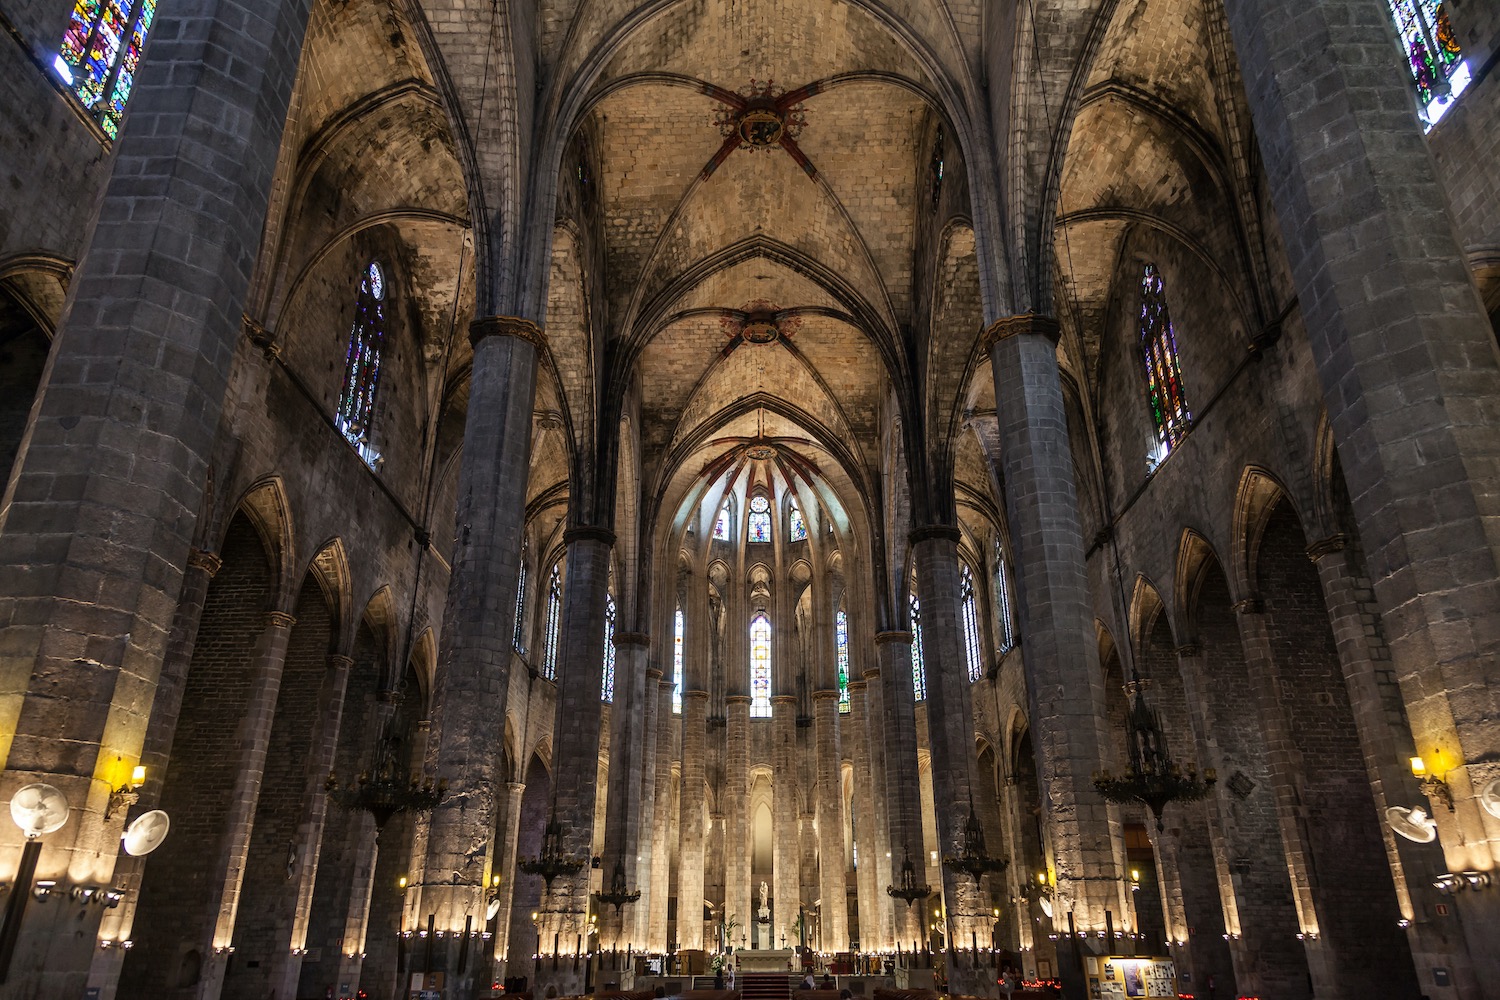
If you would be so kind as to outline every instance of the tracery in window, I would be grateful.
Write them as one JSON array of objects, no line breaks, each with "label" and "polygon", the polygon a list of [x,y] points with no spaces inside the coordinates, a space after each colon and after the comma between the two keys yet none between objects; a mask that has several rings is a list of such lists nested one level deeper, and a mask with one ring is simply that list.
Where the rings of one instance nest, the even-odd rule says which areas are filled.
[{"label": "tracery in window", "polygon": [[845,713],[850,712],[848,625],[846,612],[841,607],[836,613],[836,631],[839,707],[840,712]]},{"label": "tracery in window", "polygon": [[911,626],[913,637],[911,649],[913,685],[916,700],[920,701],[925,700],[927,689],[925,673],[919,600],[916,594],[912,593],[909,601]]},{"label": "tracery in window", "polygon": [[1145,265],[1141,284],[1142,302],[1139,323],[1139,336],[1143,365],[1147,381],[1149,403],[1158,440],[1162,447],[1162,457],[1179,442],[1190,426],[1192,417],[1185,398],[1174,330],[1165,296],[1164,283],[1153,263]]},{"label": "tracery in window", "polygon": [[1417,93],[1420,115],[1426,129],[1431,129],[1471,82],[1471,73],[1447,14],[1446,5],[1435,0],[1387,0]]},{"label": "tracery in window", "polygon": [[756,543],[767,543],[771,541],[771,526],[770,503],[764,494],[758,494],[751,499],[749,506],[748,529],[748,541]]},{"label": "tracery in window", "polygon": [[335,421],[341,432],[369,466],[378,467],[381,457],[371,444],[371,427],[382,362],[384,339],[384,306],[386,294],[385,277],[379,263],[370,262],[362,275],[357,296],[354,322],[350,333],[343,387]]},{"label": "tracery in window", "polygon": [[549,680],[556,681],[557,661],[560,633],[560,623],[562,594],[559,568],[554,565],[550,578],[547,599],[542,667],[542,675]]},{"label": "tracery in window", "polygon": [[971,682],[979,680],[984,675],[984,665],[978,625],[977,605],[973,573],[968,566],[964,565],[961,572],[961,583],[960,596],[964,638],[968,667],[968,675]]},{"label": "tracery in window", "polygon": [[513,634],[513,645],[519,651],[524,651],[523,638],[523,624],[525,607],[527,576],[524,552],[519,570]]},{"label": "tracery in window", "polygon": [[601,698],[604,703],[612,703],[615,683],[615,658],[614,636],[616,617],[616,604],[613,596],[607,594],[605,612],[605,636],[602,675]]},{"label": "tracery in window", "polygon": [[789,506],[789,532],[790,540],[794,542],[806,540],[808,533],[805,521],[797,503],[794,499]]},{"label": "tracery in window", "polygon": [[712,536],[714,540],[730,540],[730,513],[728,500],[726,500],[717,515]]},{"label": "tracery in window", "polygon": [[1014,619],[1010,595],[1006,558],[1000,541],[997,537],[994,544],[994,582],[997,628],[1001,652],[1007,651],[1015,646]]},{"label": "tracery in window", "polygon": [[117,138],[120,124],[154,17],[157,0],[76,0],[69,23],[53,66],[60,78],[67,84],[110,139]]},{"label": "tracery in window", "polygon": [[681,714],[684,676],[684,614],[680,605],[675,609],[674,618],[673,688],[672,695],[672,710],[674,714]]},{"label": "tracery in window", "polygon": [[753,617],[749,630],[750,650],[750,689],[751,693],[750,716],[754,718],[770,718],[772,713],[771,700],[771,627],[768,617],[762,612]]}]

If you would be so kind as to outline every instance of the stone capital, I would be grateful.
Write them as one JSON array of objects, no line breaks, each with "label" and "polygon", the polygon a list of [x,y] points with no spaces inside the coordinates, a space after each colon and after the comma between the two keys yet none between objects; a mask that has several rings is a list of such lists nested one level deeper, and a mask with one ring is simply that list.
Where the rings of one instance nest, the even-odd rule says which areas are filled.
[{"label": "stone capital", "polygon": [[354,664],[354,659],[350,656],[342,654],[330,654],[327,658],[327,665],[330,670],[345,669],[351,669]]},{"label": "stone capital", "polygon": [[957,544],[961,539],[962,535],[960,530],[957,526],[936,524],[924,526],[912,529],[908,536],[910,544],[914,546],[926,541],[933,540],[949,541]]},{"label": "stone capital", "polygon": [[741,705],[749,706],[751,699],[749,695],[737,694],[725,696],[726,705],[730,706]]},{"label": "stone capital", "polygon": [[242,314],[242,331],[245,338],[258,348],[267,360],[275,360],[280,354],[280,345],[275,342],[274,335],[262,324],[247,314]]},{"label": "stone capital", "polygon": [[868,682],[864,679],[851,679],[848,683],[848,688],[851,693],[858,691],[866,691]]},{"label": "stone capital", "polygon": [[648,682],[655,680],[659,682],[663,679],[663,674],[660,668],[654,666],[646,668],[645,675]]},{"label": "stone capital", "polygon": [[837,689],[828,690],[827,688],[813,691],[812,697],[815,702],[820,702],[830,700],[838,700],[840,693]]},{"label": "stone capital", "polygon": [[497,315],[477,318],[471,322],[469,335],[471,346],[477,347],[480,341],[492,336],[514,337],[527,341],[539,350],[545,347],[545,337],[540,327],[533,321],[518,317]]},{"label": "stone capital", "polygon": [[1055,345],[1060,340],[1060,328],[1056,318],[1029,312],[997,319],[985,329],[981,341],[983,349],[988,353],[1000,341],[1016,336],[1028,334],[1035,334],[1043,336]]},{"label": "stone capital", "polygon": [[597,542],[609,547],[614,547],[616,540],[615,533],[605,528],[594,526],[577,526],[566,529],[563,535],[563,545],[569,545],[578,541],[586,541]]},{"label": "stone capital", "polygon": [[878,681],[880,675],[880,671],[878,667],[868,667],[863,671],[862,675],[865,682],[871,682]]},{"label": "stone capital", "polygon": [[875,636],[875,642],[877,646],[889,644],[904,644],[909,645],[915,640],[912,631],[892,630],[879,632]]},{"label": "stone capital", "polygon": [[708,701],[709,694],[706,690],[695,689],[684,691],[683,700],[695,700]]},{"label": "stone capital", "polygon": [[1190,658],[1202,655],[1202,650],[1201,646],[1195,643],[1188,643],[1176,647],[1176,655],[1180,658]]},{"label": "stone capital", "polygon": [[773,695],[771,699],[772,705],[791,705],[795,703],[796,699],[794,695]]},{"label": "stone capital", "polygon": [[1233,609],[1238,613],[1243,615],[1256,614],[1260,614],[1264,612],[1264,603],[1261,597],[1257,596],[1252,596],[1237,602],[1233,605]]},{"label": "stone capital", "polygon": [[1306,551],[1310,560],[1317,562],[1324,556],[1341,552],[1347,547],[1347,537],[1341,533],[1335,533],[1308,545]]},{"label": "stone capital", "polygon": [[190,550],[187,564],[188,568],[204,571],[211,579],[222,567],[222,559],[214,553],[202,549],[194,548]]},{"label": "stone capital", "polygon": [[[645,633],[620,631],[613,634],[613,645],[617,648],[628,646],[633,646],[643,648],[648,648],[650,644],[649,635]],[[658,677],[661,671],[657,670]],[[648,669],[648,677],[650,672]]]},{"label": "stone capital", "polygon": [[280,611],[266,611],[263,616],[263,622],[266,627],[275,627],[289,630],[296,622],[296,618],[291,614]]}]

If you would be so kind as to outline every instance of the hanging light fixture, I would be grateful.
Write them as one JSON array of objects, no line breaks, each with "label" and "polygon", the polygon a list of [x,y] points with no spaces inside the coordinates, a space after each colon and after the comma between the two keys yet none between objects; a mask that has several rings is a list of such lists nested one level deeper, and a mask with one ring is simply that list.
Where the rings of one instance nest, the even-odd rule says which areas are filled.
[{"label": "hanging light fixture", "polygon": [[1164,831],[1163,812],[1166,805],[1175,801],[1191,801],[1203,798],[1216,781],[1215,769],[1206,769],[1200,779],[1195,763],[1189,761],[1185,771],[1171,758],[1159,715],[1146,701],[1142,682],[1132,667],[1132,683],[1127,687],[1134,700],[1127,720],[1128,771],[1122,776],[1113,776],[1107,769],[1094,775],[1093,783],[1100,795],[1108,801],[1119,804],[1138,801],[1147,805],[1155,816],[1158,832]]},{"label": "hanging light fixture", "polygon": [[622,861],[617,861],[613,873],[609,890],[600,892],[596,894],[600,903],[613,905],[618,913],[623,905],[637,901],[641,895],[641,890],[628,890]]},{"label": "hanging light fixture", "polygon": [[393,815],[404,811],[427,812],[434,808],[446,794],[446,780],[435,786],[429,777],[424,783],[404,772],[399,755],[400,738],[391,734],[380,741],[376,767],[373,773],[361,773],[355,783],[339,788],[335,775],[331,773],[325,786],[331,797],[344,806],[369,812],[375,820],[377,831],[381,830]]},{"label": "hanging light fixture", "polygon": [[[565,875],[573,875],[583,870],[589,859],[569,856],[564,853],[563,842],[564,831],[556,816],[556,804],[554,799],[549,820],[544,829],[541,853],[537,856],[518,861],[517,865],[524,873],[542,876],[548,893],[555,878]],[[622,886],[623,891],[623,872],[621,872]]]},{"label": "hanging light fixture", "polygon": [[931,895],[931,887],[927,884],[918,884],[914,867],[909,855],[909,847],[904,847],[904,858],[900,871],[900,886],[887,885],[887,893],[894,898],[905,900],[909,907],[918,901],[926,898]]},{"label": "hanging light fixture", "polygon": [[986,873],[1003,871],[1008,865],[1008,859],[991,857],[987,854],[984,833],[975,811],[971,794],[969,815],[964,827],[963,843],[959,855],[944,856],[942,864],[951,870],[967,874],[978,884]]}]

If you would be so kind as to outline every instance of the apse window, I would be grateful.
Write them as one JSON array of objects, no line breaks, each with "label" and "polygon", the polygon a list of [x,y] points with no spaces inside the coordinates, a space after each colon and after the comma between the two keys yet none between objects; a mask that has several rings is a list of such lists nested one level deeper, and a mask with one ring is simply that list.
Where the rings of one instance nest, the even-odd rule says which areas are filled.
[{"label": "apse window", "polygon": [[850,665],[848,635],[848,616],[841,606],[835,616],[839,703],[839,712],[846,713],[850,712],[849,675]]},{"label": "apse window", "polygon": [[1430,0],[1388,0],[1388,4],[1417,94],[1420,114],[1425,131],[1431,129],[1454,103],[1471,82],[1471,73],[1449,20],[1445,4]]},{"label": "apse window", "polygon": [[730,516],[729,503],[727,499],[720,509],[716,518],[712,536],[714,540],[728,541],[730,537]]},{"label": "apse window", "polygon": [[674,619],[674,636],[672,710],[674,714],[681,714],[684,673],[684,614],[680,605],[675,608]]},{"label": "apse window", "polygon": [[798,505],[793,500],[789,509],[789,539],[794,542],[807,540],[808,532],[805,521]]},{"label": "apse window", "polygon": [[909,602],[912,635],[913,637],[911,651],[913,684],[916,701],[925,700],[927,691],[923,650],[921,620],[919,601],[915,593],[912,593]]},{"label": "apse window", "polygon": [[748,540],[753,543],[769,543],[771,539],[771,524],[770,505],[766,496],[758,494],[750,500],[748,524]]},{"label": "apse window", "polygon": [[770,718],[772,714],[771,699],[771,627],[768,617],[763,613],[754,616],[749,629],[750,651],[750,671],[751,693],[750,716],[754,718]]},{"label": "apse window", "polygon": [[53,63],[55,71],[111,140],[117,138],[125,105],[130,95],[154,16],[158,0],[76,0],[59,52]]},{"label": "apse window", "polygon": [[362,273],[356,298],[355,317],[349,338],[343,386],[335,422],[342,434],[371,468],[379,469],[383,459],[372,443],[371,428],[382,365],[385,319],[386,279],[379,264],[371,261]]},{"label": "apse window", "polygon": [[524,552],[521,564],[519,568],[515,612],[515,620],[513,630],[513,646],[518,651],[524,651],[523,638],[523,627],[526,593],[527,577]]},{"label": "apse window", "polygon": [[614,643],[616,616],[616,603],[612,595],[606,595],[605,628],[601,693],[601,701],[612,704],[614,691],[616,659]]},{"label": "apse window", "polygon": [[1147,263],[1141,280],[1142,300],[1139,322],[1139,340],[1148,398],[1156,435],[1156,445],[1147,457],[1148,473],[1153,471],[1178,444],[1191,426],[1192,416],[1186,402],[1174,330],[1166,298],[1164,282],[1154,265]]},{"label": "apse window", "polygon": [[1011,601],[1007,565],[1003,547],[998,537],[994,543],[994,568],[995,607],[1001,653],[1009,650],[1015,646],[1014,616]]},{"label": "apse window", "polygon": [[976,593],[973,573],[966,564],[962,567],[960,591],[963,629],[968,667],[968,675],[971,682],[978,681],[984,675],[984,666],[979,632]]},{"label": "apse window", "polygon": [[550,681],[555,681],[557,676],[557,663],[559,646],[562,594],[559,568],[554,565],[550,578],[547,597],[545,626],[541,672],[544,678]]}]

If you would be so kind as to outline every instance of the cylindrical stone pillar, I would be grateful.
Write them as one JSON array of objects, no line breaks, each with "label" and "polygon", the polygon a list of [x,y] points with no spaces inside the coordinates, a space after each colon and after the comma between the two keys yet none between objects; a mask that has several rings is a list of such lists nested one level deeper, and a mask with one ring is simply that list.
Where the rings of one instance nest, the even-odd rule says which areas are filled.
[{"label": "cylindrical stone pillar", "polygon": [[848,918],[843,829],[843,802],[837,690],[821,690],[814,693],[814,719],[817,754],[817,793],[815,805],[817,819],[823,951],[833,953],[848,949]]},{"label": "cylindrical stone pillar", "polygon": [[780,948],[784,939],[788,948],[798,940],[795,924],[801,908],[800,851],[798,840],[798,820],[800,797],[796,748],[796,698],[791,695],[772,695],[773,779],[773,866],[774,878],[773,939]]},{"label": "cylindrical stone pillar", "polygon": [[641,767],[637,779],[637,823],[635,840],[630,849],[631,864],[627,865],[629,882],[642,893],[626,923],[627,937],[636,952],[648,949],[650,916],[655,894],[653,879],[656,840],[655,829],[657,780],[661,670],[655,666],[647,666],[644,672],[644,684],[641,694],[643,700],[641,721],[642,733]]},{"label": "cylindrical stone pillar", "polygon": [[[878,871],[872,774],[873,770],[866,730],[867,682],[862,679],[848,682],[849,711],[842,715],[844,742],[852,762],[853,790],[853,830],[857,909],[860,951],[875,952],[883,947],[881,920],[878,905],[875,897]],[[879,888],[883,896],[884,885]]]},{"label": "cylindrical stone pillar", "polygon": [[[871,911],[876,921],[870,943],[865,944],[862,927],[862,944],[866,951],[894,949],[896,940],[895,915],[896,902],[885,890],[893,881],[894,850],[891,841],[891,830],[887,800],[889,794],[886,773],[886,734],[880,669],[869,668],[864,671],[862,726],[870,769],[868,777],[871,808],[864,822],[871,832],[874,853],[870,894]],[[865,893],[862,883],[860,893]]]},{"label": "cylindrical stone pillar", "polygon": [[[913,637],[910,631],[883,631],[875,637],[881,684],[886,755],[886,803],[891,843],[892,883],[899,882],[904,862],[910,859],[917,881],[925,881],[926,862],[920,804],[920,789],[911,652]],[[892,898],[896,942],[905,950],[923,946],[927,939],[923,901],[912,904]]]},{"label": "cylindrical stone pillar", "polygon": [[707,690],[687,690],[683,695],[680,807],[679,825],[680,837],[677,906],[677,935],[680,949],[697,950],[704,948],[702,915],[705,897],[705,828],[704,805],[706,791],[705,754],[708,696]]},{"label": "cylindrical stone pillar", "polygon": [[[642,771],[648,722],[644,708],[647,682],[645,664],[650,638],[642,633],[617,631],[612,639],[616,650],[615,688],[610,709],[610,755],[602,863],[602,886],[611,888],[617,866],[623,872],[627,889],[640,888],[635,880],[635,857],[641,818]],[[632,942],[635,910],[640,900],[620,907],[605,906],[598,915],[601,948],[625,951]]]},{"label": "cylindrical stone pillar", "polygon": [[674,682],[664,677],[657,686],[657,725],[655,791],[653,799],[651,855],[647,947],[652,952],[662,954],[668,950],[668,917],[671,892],[671,861],[675,846],[669,837],[674,803],[671,799],[674,734],[678,729],[679,717],[672,710]]},{"label": "cylindrical stone pillar", "polygon": [[515,877],[522,804],[525,787],[524,781],[507,781],[503,834],[492,861],[491,874],[501,877],[497,892],[499,907],[494,923],[493,954],[498,969],[497,976],[510,975],[509,930],[515,899]]},{"label": "cylindrical stone pillar", "polygon": [[751,868],[749,849],[749,719],[750,697],[736,693],[727,697],[726,740],[726,757],[723,789],[720,799],[725,816],[725,913],[737,920],[736,940],[727,943],[736,948],[741,947],[740,935],[749,935],[755,920],[753,896],[750,884]]}]

